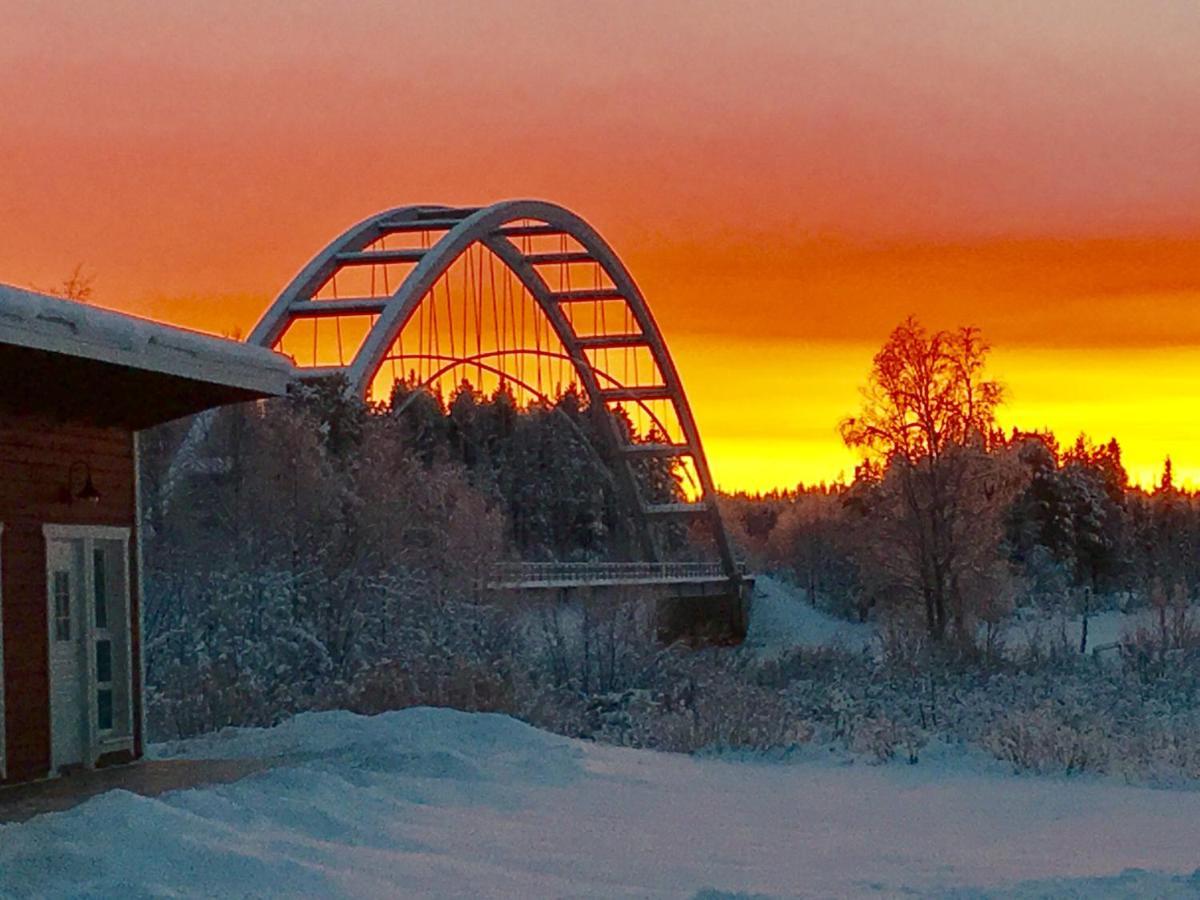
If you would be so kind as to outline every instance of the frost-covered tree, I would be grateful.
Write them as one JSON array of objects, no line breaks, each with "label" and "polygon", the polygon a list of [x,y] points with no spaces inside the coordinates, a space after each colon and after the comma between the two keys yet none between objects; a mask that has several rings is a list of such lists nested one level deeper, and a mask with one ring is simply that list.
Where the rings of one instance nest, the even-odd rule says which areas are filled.
[{"label": "frost-covered tree", "polygon": [[841,423],[841,435],[848,446],[863,450],[876,465],[877,477],[859,477],[852,500],[863,515],[860,533],[863,556],[879,593],[903,605],[918,605],[931,638],[940,642],[952,631],[961,641],[971,641],[973,622],[980,616],[993,614],[1005,595],[1005,567],[1000,552],[1005,513],[1021,482],[1021,470],[1009,454],[992,451],[996,441],[995,410],[1004,395],[1000,384],[983,377],[989,348],[974,328],[930,333],[912,317],[897,327],[875,357],[860,414]]},{"label": "frost-covered tree", "polygon": [[[387,404],[371,407],[347,395],[345,381],[333,378],[300,388],[289,398],[222,410],[208,420],[203,439],[184,445],[187,424],[156,430],[142,440],[147,536],[147,672],[159,726],[175,731],[267,720],[314,704],[351,702],[367,678],[370,695],[433,702],[448,683],[493,684],[503,641],[502,615],[486,607],[483,587],[499,559],[602,559],[625,554],[639,512],[623,502],[602,452],[598,420],[579,395],[569,390],[555,402],[520,410],[504,385],[488,398],[464,382],[448,399],[399,383]],[[680,486],[671,460],[652,460],[643,472],[655,500],[675,499]],[[182,452],[190,458],[181,476],[170,478],[171,461]],[[404,683],[392,692],[381,679],[384,670]],[[195,698],[196,685],[203,685],[203,704]]]}]

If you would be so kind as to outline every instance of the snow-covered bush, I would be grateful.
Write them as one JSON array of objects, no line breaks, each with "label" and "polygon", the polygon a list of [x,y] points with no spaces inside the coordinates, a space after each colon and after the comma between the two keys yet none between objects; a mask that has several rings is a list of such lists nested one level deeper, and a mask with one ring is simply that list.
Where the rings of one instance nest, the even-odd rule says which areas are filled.
[{"label": "snow-covered bush", "polygon": [[1105,723],[1101,717],[1067,709],[1060,703],[1046,702],[1031,710],[1014,710],[1004,715],[982,734],[981,744],[998,758],[1012,763],[1017,770],[1056,774],[1107,769],[1113,747],[1106,737]]},{"label": "snow-covered bush", "polygon": [[[457,402],[449,419],[435,409],[426,421],[398,424],[348,403],[337,393],[241,411],[216,422],[212,440],[217,463],[169,491],[167,473],[150,471],[145,598],[148,721],[151,740],[184,736],[233,724],[270,724],[300,710],[343,706],[367,713],[420,704],[504,712],[560,733],[634,746],[690,752],[708,749],[773,750],[811,741],[828,744],[870,761],[918,760],[927,741],[937,739],[982,747],[1019,769],[1042,772],[1102,771],[1138,780],[1200,778],[1200,632],[1185,589],[1176,587],[1169,603],[1151,594],[1147,625],[1126,635],[1119,660],[1082,656],[1064,626],[1005,651],[996,623],[1013,599],[997,582],[950,610],[955,640],[930,630],[922,604],[880,601],[871,612],[880,635],[865,652],[836,647],[798,649],[763,659],[749,649],[686,650],[657,644],[653,601],[643,597],[578,598],[573,603],[487,598],[482,588],[515,525],[491,501],[497,491],[511,500],[542,484],[529,467],[542,464],[536,429],[508,448],[524,474],[506,487],[489,486],[486,465],[494,429],[476,400]],[[788,513],[793,570],[810,598],[854,600],[861,573],[821,560],[826,549],[837,548],[841,496],[834,491],[813,500],[812,516]],[[620,525],[599,514],[605,502],[540,498],[523,509],[517,545],[589,555]],[[451,427],[466,464],[447,460],[426,431]],[[744,517],[743,525],[771,546],[759,516]],[[1072,586],[1061,603],[1083,596],[1096,609],[1090,590]]]},{"label": "snow-covered bush", "polygon": [[378,691],[366,674],[396,661],[424,660],[428,669],[404,676],[417,686],[407,694],[449,690],[451,674],[430,674],[439,664],[463,683],[462,665],[495,658],[478,650],[497,634],[486,616],[467,614],[502,547],[503,519],[453,464],[425,463],[388,431],[391,425],[335,394],[235,410],[215,422],[206,450],[221,462],[216,475],[184,479],[169,492],[147,496],[145,599],[148,716],[151,738],[182,736],[230,724],[269,724],[297,710],[347,705],[364,692]]},{"label": "snow-covered bush", "polygon": [[148,723],[152,736],[185,736],[234,724],[269,724],[317,702],[334,667],[324,642],[309,623],[294,613],[295,605],[307,602],[303,585],[287,573],[268,572],[251,575],[218,574],[178,582],[172,590],[153,582],[155,588],[170,593],[169,605],[151,596],[146,639]]},{"label": "snow-covered bush", "polygon": [[760,751],[785,749],[810,741],[814,730],[796,711],[782,692],[759,683],[748,674],[740,656],[719,651],[695,653],[665,651],[647,681],[647,687],[590,697],[582,736],[630,746],[676,752],[693,752],[701,750],[747,750]]},{"label": "snow-covered bush", "polygon": [[557,688],[574,690],[586,695],[618,692],[645,682],[647,671],[655,665],[659,648],[654,635],[654,602],[628,598],[616,599],[606,593],[598,599],[583,595],[570,602],[534,598],[523,617],[530,658],[529,664],[536,677]]},{"label": "snow-covered bush", "polygon": [[402,636],[388,657],[363,668],[349,684],[344,705],[361,713],[374,713],[418,705],[444,706],[470,711],[514,711],[519,677],[515,660],[520,651],[519,636],[510,617],[492,607],[467,603],[449,603],[416,607],[402,625]]},{"label": "snow-covered bush", "polygon": [[846,745],[852,753],[873,758],[876,762],[887,762],[902,756],[905,761],[915,765],[919,760],[919,754],[926,741],[923,731],[907,723],[900,722],[882,714],[877,713],[853,720],[853,727],[846,735]]},{"label": "snow-covered bush", "polygon": [[1170,665],[1188,664],[1195,665],[1200,663],[1200,616],[1181,593],[1168,597],[1160,588],[1152,593],[1152,608],[1145,613],[1142,621],[1123,635],[1120,642],[1121,655],[1128,665],[1150,673],[1158,672]]}]

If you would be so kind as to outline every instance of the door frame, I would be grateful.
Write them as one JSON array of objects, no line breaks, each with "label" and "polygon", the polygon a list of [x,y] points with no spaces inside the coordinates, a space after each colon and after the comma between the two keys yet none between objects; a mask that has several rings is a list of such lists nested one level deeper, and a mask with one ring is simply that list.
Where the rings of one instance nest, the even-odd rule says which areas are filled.
[{"label": "door frame", "polygon": [[6,743],[7,739],[5,721],[6,712],[5,699],[6,678],[4,663],[4,609],[3,586],[3,523],[0,523],[0,781],[6,780],[7,774]]},{"label": "door frame", "polygon": [[[83,737],[85,768],[93,768],[101,755],[122,750],[134,751],[134,725],[132,719],[133,691],[141,686],[135,682],[131,668],[132,633],[130,607],[132,596],[129,549],[132,532],[131,527],[48,523],[43,525],[45,544],[47,637],[47,672],[50,756],[51,774],[58,770],[58,761],[53,758],[54,738],[54,699],[53,672],[51,660],[54,622],[50,612],[52,581],[49,545],[51,541],[82,541],[84,546],[83,561],[80,583],[82,607],[80,617],[84,641],[83,698],[86,709],[86,732]],[[130,724],[129,734],[101,740],[98,728],[96,704],[93,699],[97,684],[94,567],[89,564],[94,543],[99,540],[121,542],[121,570],[123,587],[124,671],[129,684],[126,693],[129,709],[125,718]]]}]

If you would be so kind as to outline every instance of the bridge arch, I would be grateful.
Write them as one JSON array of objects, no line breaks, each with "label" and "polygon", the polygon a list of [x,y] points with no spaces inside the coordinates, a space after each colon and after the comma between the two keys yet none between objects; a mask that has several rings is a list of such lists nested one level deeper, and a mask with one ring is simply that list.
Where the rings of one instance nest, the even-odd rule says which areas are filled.
[{"label": "bridge arch", "polygon": [[[423,205],[398,207],[380,212],[347,229],[304,266],[271,305],[250,334],[249,342],[276,348],[296,323],[313,319],[314,366],[299,369],[310,379],[341,372],[354,393],[366,399],[383,366],[397,355],[394,349],[418,310],[456,263],[478,246],[496,257],[516,278],[540,310],[563,349],[560,355],[569,363],[587,397],[626,497],[640,511],[643,525],[657,517],[698,517],[707,522],[723,568],[731,579],[738,579],[738,570],[717,503],[715,487],[695,419],[664,337],[634,278],[606,241],[581,217],[559,205],[537,200],[509,200],[482,207]],[[634,460],[649,455],[690,460],[696,483],[695,498],[687,503],[647,503],[634,471]],[[315,335],[318,321],[370,316],[370,325],[350,360],[332,366],[316,364]],[[645,405],[654,400],[668,405],[678,426],[676,439],[632,440],[607,411],[620,404]],[[349,267],[411,265],[393,290],[376,293],[373,268],[369,296],[337,297],[337,275]],[[599,364],[600,353],[612,348],[648,353],[658,377],[651,385],[616,378]],[[593,328],[583,334],[569,311],[570,305],[616,303],[628,311],[622,331]],[[567,267],[592,265],[607,284],[582,290],[551,284],[542,273],[547,266]],[[385,240],[391,235],[415,235],[423,237],[422,246],[388,250]],[[533,251],[531,239],[562,238],[563,248],[557,252]],[[488,354],[470,354],[464,345],[461,361],[482,367]],[[641,533],[644,553],[657,556],[648,526]],[[443,353],[423,355],[448,370]],[[329,283],[336,285],[334,298],[318,296]],[[565,250],[566,238],[578,249]]]}]

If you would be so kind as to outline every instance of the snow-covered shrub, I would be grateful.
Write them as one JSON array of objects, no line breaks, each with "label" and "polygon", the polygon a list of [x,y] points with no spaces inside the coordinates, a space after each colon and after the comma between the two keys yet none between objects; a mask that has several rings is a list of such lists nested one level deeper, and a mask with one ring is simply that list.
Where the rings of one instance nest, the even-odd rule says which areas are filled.
[{"label": "snow-covered shrub", "polygon": [[494,607],[469,602],[415,605],[399,623],[399,636],[386,658],[362,668],[348,685],[344,704],[357,712],[374,713],[419,705],[443,706],[472,711],[514,712],[517,674],[513,659],[519,650],[518,635],[510,618]]},{"label": "snow-covered shrub", "polygon": [[921,626],[916,615],[910,610],[892,609],[880,620],[879,637],[882,653],[882,660],[888,667],[897,671],[917,672],[925,669],[931,650],[931,642],[927,630]]},{"label": "snow-covered shrub", "polygon": [[324,642],[308,622],[294,614],[295,607],[309,600],[302,582],[286,573],[267,572],[243,575],[221,573],[177,583],[172,591],[157,583],[154,588],[168,591],[169,601],[151,597],[148,605],[154,612],[146,637],[148,723],[152,736],[185,736],[234,724],[272,724],[302,708],[316,704],[334,667]]},{"label": "snow-covered shrub", "polygon": [[1200,780],[1200,712],[1194,711],[1188,714],[1151,718],[1146,726],[1135,731],[1122,742],[1120,755],[1114,762],[1114,768],[1132,780],[1158,784],[1171,784],[1182,780]]},{"label": "snow-covered shrub", "polygon": [[926,741],[923,731],[909,724],[899,722],[883,714],[875,713],[855,720],[846,737],[846,745],[852,753],[871,757],[878,762],[887,762],[901,756],[908,762],[914,764],[919,761],[919,753]]},{"label": "snow-covered shrub", "polygon": [[792,747],[810,740],[814,730],[796,711],[783,692],[762,682],[755,676],[749,657],[736,651],[716,650],[695,652],[667,647],[642,671],[639,687],[584,696],[583,715],[577,736],[628,746],[678,752],[731,749],[760,751]]},{"label": "snow-covered shrub", "polygon": [[1094,711],[1070,711],[1062,703],[1046,702],[1031,710],[1014,710],[1004,715],[982,734],[981,744],[998,758],[1012,763],[1017,771],[1030,771],[1043,774],[1069,774],[1090,770],[1106,770],[1113,748],[1103,718]]},{"label": "snow-covered shrub", "polygon": [[[508,449],[521,477],[499,489],[485,478],[494,432],[481,407],[460,397],[449,420],[439,412],[405,425],[405,440],[396,440],[396,421],[370,416],[333,392],[319,412],[279,403],[231,415],[215,428],[221,465],[175,489],[168,507],[160,493],[147,496],[146,647],[150,736],[159,740],[235,724],[270,724],[298,710],[341,706],[371,712],[422,703],[505,712],[560,733],[635,746],[690,752],[710,748],[779,749],[807,741],[829,742],[872,760],[915,760],[931,737],[983,747],[1022,770],[1108,772],[1139,780],[1200,778],[1200,635],[1182,587],[1125,641],[1121,666],[1082,656],[1064,628],[1005,653],[995,626],[1012,599],[1003,582],[975,573],[939,639],[922,604],[871,593],[882,639],[865,653],[833,647],[797,650],[766,661],[743,649],[684,651],[656,644],[652,601],[637,597],[584,599],[571,604],[488,603],[481,588],[510,535],[521,546],[589,555],[621,523],[605,519],[603,498],[532,497],[545,449],[535,428]],[[814,516],[792,514],[795,540],[775,547],[793,555],[792,571],[810,597],[858,599],[862,572],[826,564],[825,549],[839,550],[843,491],[813,499]],[[436,429],[451,426],[463,463],[440,454]],[[514,520],[489,502],[496,492],[525,504]],[[581,468],[568,483],[581,485],[588,475]]]},{"label": "snow-covered shrub", "polygon": [[615,734],[620,744],[675,752],[693,752],[703,750],[739,750],[762,751],[785,749],[809,742],[814,734],[812,725],[796,715],[782,694],[738,679],[711,681],[695,686],[682,701],[666,699],[663,695],[634,694],[624,732]]},{"label": "snow-covered shrub", "polygon": [[1142,621],[1123,635],[1120,642],[1121,654],[1127,665],[1152,673],[1162,670],[1165,666],[1185,663],[1200,664],[1200,614],[1180,595],[1168,598],[1160,594],[1154,598],[1152,608],[1144,616]]},{"label": "snow-covered shrub", "polygon": [[181,736],[230,724],[269,724],[298,710],[346,705],[367,686],[365,673],[396,660],[425,659],[426,670],[406,673],[411,695],[434,690],[462,697],[469,669],[498,656],[478,649],[497,633],[479,616],[465,614],[499,554],[504,520],[452,464],[425,463],[388,433],[388,424],[334,394],[321,416],[302,400],[233,411],[215,424],[208,449],[224,460],[216,479],[186,479],[168,496],[147,496],[146,647],[149,726],[152,738]]},{"label": "snow-covered shrub", "polygon": [[570,602],[535,600],[525,616],[525,632],[533,677],[559,688],[574,690],[586,695],[618,692],[643,683],[660,650],[654,635],[653,602],[614,598],[606,595],[599,598],[583,596]]},{"label": "snow-covered shrub", "polygon": [[657,720],[642,719],[638,746],[652,746],[668,751],[689,752],[698,750],[729,749],[761,751],[790,748],[810,741],[815,731],[808,722],[794,713],[781,693],[737,680],[717,680],[699,687],[686,707],[660,716]]}]

